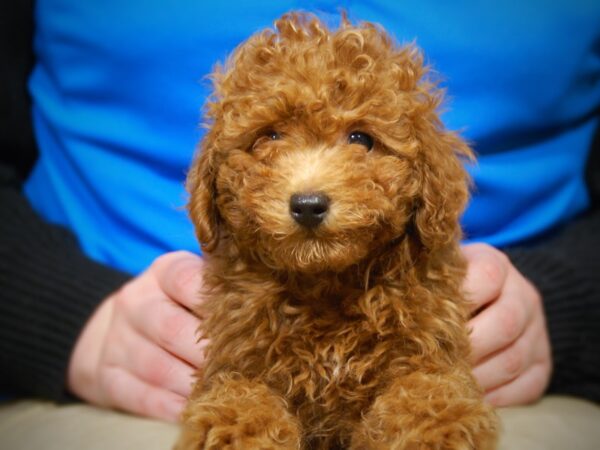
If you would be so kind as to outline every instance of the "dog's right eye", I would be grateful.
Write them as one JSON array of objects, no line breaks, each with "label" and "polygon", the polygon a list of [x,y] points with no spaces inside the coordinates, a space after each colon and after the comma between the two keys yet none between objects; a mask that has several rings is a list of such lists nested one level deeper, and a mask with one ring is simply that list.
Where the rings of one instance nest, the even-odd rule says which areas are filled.
[{"label": "dog's right eye", "polygon": [[271,141],[275,141],[281,139],[281,134],[273,130],[267,130],[259,135],[258,137],[254,142],[251,148],[252,151],[262,144]]},{"label": "dog's right eye", "polygon": [[367,148],[368,151],[372,149],[374,144],[373,138],[369,134],[359,131],[354,131],[349,134],[348,139],[348,144],[357,144],[362,145]]}]

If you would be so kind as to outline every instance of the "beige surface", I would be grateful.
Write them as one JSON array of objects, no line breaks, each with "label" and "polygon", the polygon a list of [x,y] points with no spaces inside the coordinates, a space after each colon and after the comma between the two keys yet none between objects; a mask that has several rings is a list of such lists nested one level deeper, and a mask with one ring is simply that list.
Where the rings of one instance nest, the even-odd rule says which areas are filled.
[{"label": "beige surface", "polygon": [[[176,426],[155,421],[133,417],[80,404],[59,407],[46,403],[30,401],[0,405],[0,450],[7,450],[80,450],[158,450],[169,449],[176,438],[178,430]],[[534,406],[504,409],[500,411],[504,429],[499,450],[600,450],[600,407],[584,401],[561,397],[548,397]]]},{"label": "beige surface", "polygon": [[24,401],[14,404],[0,407],[0,450],[149,450],[170,449],[178,433],[177,426],[100,409],[80,404],[57,407],[51,404],[31,401]]},{"label": "beige surface", "polygon": [[566,397],[550,396],[533,406],[508,408],[499,410],[504,428],[499,450],[600,450],[600,406],[581,400]]}]

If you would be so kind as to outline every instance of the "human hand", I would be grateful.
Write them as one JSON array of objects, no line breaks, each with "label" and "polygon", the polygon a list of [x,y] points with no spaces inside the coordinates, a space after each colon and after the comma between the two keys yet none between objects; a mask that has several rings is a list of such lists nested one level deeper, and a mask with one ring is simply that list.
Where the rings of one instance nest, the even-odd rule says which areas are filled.
[{"label": "human hand", "polygon": [[514,267],[506,255],[493,247],[485,244],[471,244],[461,248],[468,263],[468,271],[464,286],[467,297],[471,302],[472,317],[468,325],[472,329],[471,336],[473,373],[479,383],[485,391],[486,399],[495,406],[506,406],[530,403],[538,399],[544,392],[549,382],[552,368],[550,345],[542,303],[541,296],[534,286]]},{"label": "human hand", "polygon": [[199,294],[203,264],[201,258],[188,252],[174,252],[158,257],[147,270],[126,284],[102,303],[85,326],[76,344],[69,363],[67,384],[70,391],[88,402],[101,406],[115,408],[141,415],[172,421],[177,421],[191,390],[195,369],[203,364],[202,342],[198,345],[196,332],[200,322],[190,311],[200,301]]}]

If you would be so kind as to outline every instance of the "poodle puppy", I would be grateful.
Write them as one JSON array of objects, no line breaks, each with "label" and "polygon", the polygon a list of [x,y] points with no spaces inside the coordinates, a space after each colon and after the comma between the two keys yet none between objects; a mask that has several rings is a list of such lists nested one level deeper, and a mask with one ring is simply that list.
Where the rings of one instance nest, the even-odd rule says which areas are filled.
[{"label": "poodle puppy", "polygon": [[353,25],[344,17],[338,30],[330,30],[312,14],[285,14],[274,27],[250,37],[213,75],[214,93],[207,103],[206,117],[209,128],[188,176],[189,211],[206,259],[203,300],[196,313],[203,319],[202,332],[210,341],[205,362],[183,416],[183,430],[176,449],[493,449],[496,441],[497,421],[493,408],[483,402],[468,362],[467,304],[460,287],[466,268],[459,250],[459,218],[468,197],[468,180],[461,160],[472,158],[470,149],[457,135],[444,129],[436,112],[443,95],[427,74],[420,52],[412,45],[398,47],[380,27],[369,23]]}]

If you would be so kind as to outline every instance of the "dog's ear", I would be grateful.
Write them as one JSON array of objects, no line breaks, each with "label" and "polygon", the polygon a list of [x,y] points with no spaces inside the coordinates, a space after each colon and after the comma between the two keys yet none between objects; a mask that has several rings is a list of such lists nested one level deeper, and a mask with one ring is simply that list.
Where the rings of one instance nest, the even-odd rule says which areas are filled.
[{"label": "dog's ear", "polygon": [[470,181],[463,163],[473,161],[473,153],[467,144],[455,133],[445,130],[434,113],[430,118],[421,124],[421,130],[417,134],[421,149],[418,153],[417,168],[419,173],[420,187],[419,193],[414,209],[414,230],[420,243],[428,252],[443,248],[459,239],[462,235],[459,221],[468,200]]},{"label": "dog's ear", "polygon": [[187,207],[192,221],[194,223],[198,239],[204,252],[210,252],[214,250],[218,244],[219,234],[218,228],[219,216],[215,202],[216,192],[216,174],[217,170],[215,158],[215,151],[212,144],[211,133],[210,131],[202,141],[200,154],[195,159],[188,174],[186,182],[186,188],[190,195]]}]

